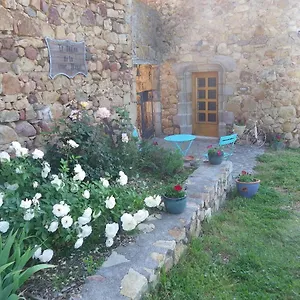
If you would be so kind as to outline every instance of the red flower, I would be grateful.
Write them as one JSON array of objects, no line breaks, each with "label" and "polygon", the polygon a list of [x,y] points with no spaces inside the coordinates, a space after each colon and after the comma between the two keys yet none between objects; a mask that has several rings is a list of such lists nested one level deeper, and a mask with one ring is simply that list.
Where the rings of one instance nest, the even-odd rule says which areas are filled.
[{"label": "red flower", "polygon": [[207,150],[208,149],[212,148],[212,145],[208,145],[210,146],[207,146]]},{"label": "red flower", "polygon": [[243,170],[241,173],[242,175],[246,175],[247,173],[247,172]]},{"label": "red flower", "polygon": [[221,156],[222,155],[222,151],[218,150],[217,153],[218,156]]},{"label": "red flower", "polygon": [[181,192],[182,188],[180,185],[176,185],[175,187],[174,185],[174,190],[179,192],[180,190]]},{"label": "red flower", "polygon": [[153,141],[153,145],[156,145],[154,146],[158,145],[158,142],[157,141]]}]

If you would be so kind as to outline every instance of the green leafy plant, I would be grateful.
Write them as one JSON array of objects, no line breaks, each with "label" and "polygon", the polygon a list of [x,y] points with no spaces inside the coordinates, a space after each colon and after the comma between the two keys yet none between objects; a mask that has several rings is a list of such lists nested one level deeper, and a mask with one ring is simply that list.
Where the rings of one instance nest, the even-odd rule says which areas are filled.
[{"label": "green leafy plant", "polygon": [[210,145],[207,147],[208,151],[208,156],[223,156],[224,154],[224,153],[221,147],[220,146],[216,146],[214,147],[211,145]]},{"label": "green leafy plant", "polygon": [[26,267],[26,264],[30,261],[36,250],[35,248],[29,248],[26,250],[24,250],[24,243],[25,236],[24,232],[19,235],[17,231],[15,232],[11,231],[4,241],[2,235],[0,235],[0,296],[1,300],[18,300],[19,298],[17,294],[18,291],[29,278],[35,273],[39,271],[47,268],[51,268],[56,267],[53,265],[45,264],[41,264],[29,267]]},{"label": "green leafy plant", "polygon": [[243,170],[237,177],[237,180],[240,182],[256,182],[258,180],[254,175]]},{"label": "green leafy plant", "polygon": [[181,198],[185,197],[186,194],[184,189],[181,185],[177,184],[178,185],[168,185],[164,190],[163,195],[169,198]]}]

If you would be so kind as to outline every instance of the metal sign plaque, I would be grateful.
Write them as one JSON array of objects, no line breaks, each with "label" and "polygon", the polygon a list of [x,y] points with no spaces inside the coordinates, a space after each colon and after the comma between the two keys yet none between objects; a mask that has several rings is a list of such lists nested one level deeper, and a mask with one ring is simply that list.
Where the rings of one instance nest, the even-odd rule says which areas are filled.
[{"label": "metal sign plaque", "polygon": [[86,76],[88,72],[87,68],[86,59],[86,50],[84,42],[74,42],[67,40],[57,40],[46,37],[45,39],[48,47],[50,62],[50,70],[49,77],[52,79],[61,74],[66,76],[69,78],[74,78],[78,74],[82,74]]}]

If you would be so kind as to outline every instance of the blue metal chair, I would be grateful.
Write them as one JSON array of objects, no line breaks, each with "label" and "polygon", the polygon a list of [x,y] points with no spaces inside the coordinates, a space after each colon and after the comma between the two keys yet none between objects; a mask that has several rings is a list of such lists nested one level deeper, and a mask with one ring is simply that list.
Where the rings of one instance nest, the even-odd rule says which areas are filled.
[{"label": "blue metal chair", "polygon": [[[224,153],[224,159],[227,160],[233,154],[235,147],[235,143],[237,139],[237,134],[230,134],[232,135],[224,136],[220,137],[219,144],[220,147],[228,149],[228,151],[223,151]],[[204,155],[207,160],[208,160],[208,155],[207,153]]]}]

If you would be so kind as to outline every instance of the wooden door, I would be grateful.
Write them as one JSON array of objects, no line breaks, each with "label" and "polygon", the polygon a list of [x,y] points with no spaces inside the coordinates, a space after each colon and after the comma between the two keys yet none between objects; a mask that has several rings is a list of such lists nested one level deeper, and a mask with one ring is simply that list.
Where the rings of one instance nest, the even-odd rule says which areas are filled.
[{"label": "wooden door", "polygon": [[197,135],[204,136],[218,137],[218,72],[202,72],[200,73],[193,73],[192,78],[192,85],[193,120],[193,134]]}]

